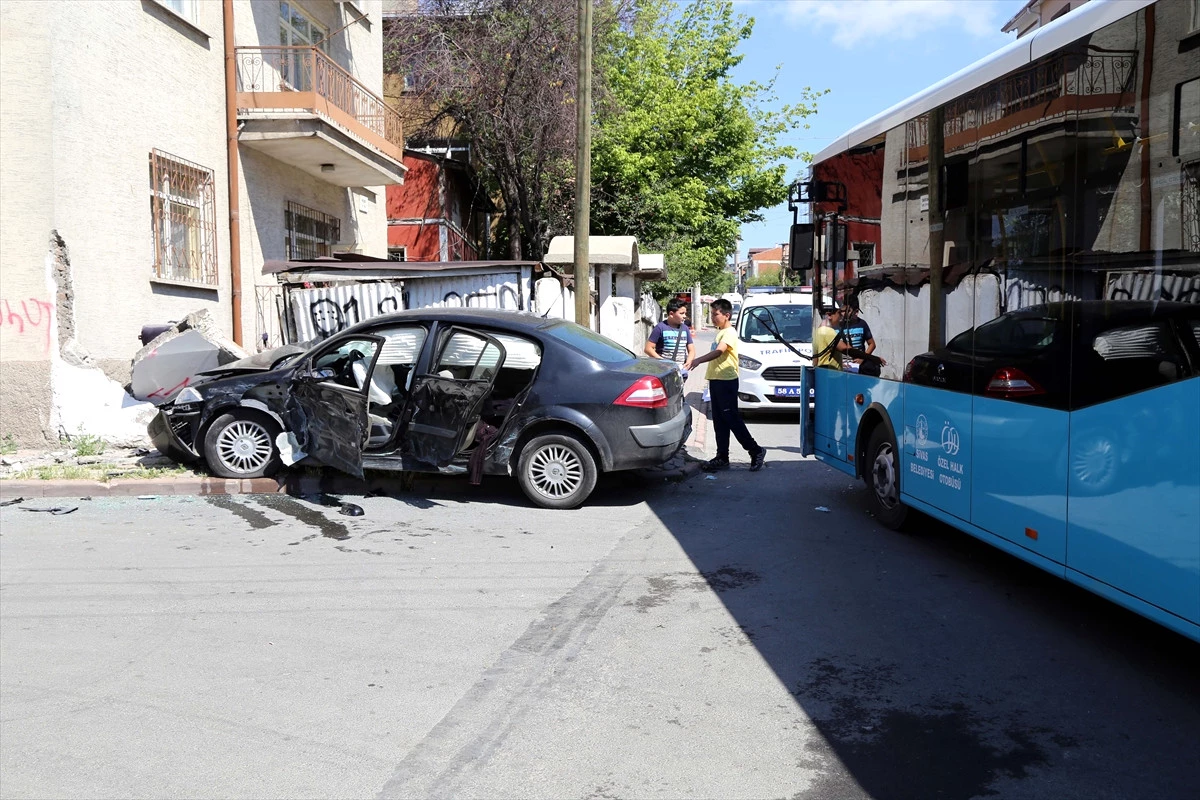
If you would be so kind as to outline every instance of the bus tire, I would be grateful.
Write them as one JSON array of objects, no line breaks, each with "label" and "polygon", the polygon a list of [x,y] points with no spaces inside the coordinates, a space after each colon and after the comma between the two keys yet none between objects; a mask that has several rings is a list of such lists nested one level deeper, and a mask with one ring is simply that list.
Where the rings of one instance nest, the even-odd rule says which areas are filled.
[{"label": "bus tire", "polygon": [[893,530],[899,530],[907,518],[909,509],[900,501],[899,492],[900,463],[896,443],[884,425],[878,425],[872,431],[867,448],[867,458],[864,476],[873,513],[877,520],[886,527]]}]

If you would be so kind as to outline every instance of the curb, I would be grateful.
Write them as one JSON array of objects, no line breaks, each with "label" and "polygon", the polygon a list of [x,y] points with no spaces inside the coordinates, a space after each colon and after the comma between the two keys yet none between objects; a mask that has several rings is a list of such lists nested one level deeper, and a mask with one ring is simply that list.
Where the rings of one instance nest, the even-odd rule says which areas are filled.
[{"label": "curb", "polygon": [[[17,499],[133,497],[138,496],[210,496],[256,494],[287,494],[295,496],[323,494],[346,495],[394,494],[412,491],[417,481],[425,483],[443,476],[412,473],[371,473],[363,480],[332,471],[318,475],[299,473],[288,473],[277,478],[225,479],[210,477],[167,478],[103,482],[87,480],[0,481],[0,502]],[[700,460],[687,460],[681,465],[658,470],[636,470],[643,477],[682,482],[698,473]],[[466,488],[471,484],[463,477],[456,476],[452,481]]]},{"label": "curb", "polygon": [[51,498],[117,497],[151,495],[169,495],[192,496],[278,493],[285,490],[286,483],[279,480],[267,478],[232,480],[216,478],[167,478],[104,482],[86,480],[0,481],[0,501],[21,497],[28,499]]}]

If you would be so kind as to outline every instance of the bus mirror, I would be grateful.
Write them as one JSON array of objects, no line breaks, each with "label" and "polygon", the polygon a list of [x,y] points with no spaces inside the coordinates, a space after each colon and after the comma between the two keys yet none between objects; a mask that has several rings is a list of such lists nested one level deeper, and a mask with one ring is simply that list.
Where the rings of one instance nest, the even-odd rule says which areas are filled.
[{"label": "bus mirror", "polygon": [[814,238],[814,225],[810,223],[798,223],[791,226],[789,241],[789,269],[803,286],[811,281],[809,277],[813,262]]}]

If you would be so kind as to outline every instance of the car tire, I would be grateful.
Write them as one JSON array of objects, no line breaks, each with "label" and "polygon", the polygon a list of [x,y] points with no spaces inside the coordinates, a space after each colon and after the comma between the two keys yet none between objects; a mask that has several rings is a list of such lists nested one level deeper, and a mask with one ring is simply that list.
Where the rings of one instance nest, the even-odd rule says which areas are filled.
[{"label": "car tire", "polygon": [[562,434],[546,434],[532,438],[521,450],[518,464],[517,477],[522,489],[530,500],[541,507],[556,509],[572,509],[582,504],[593,491],[598,476],[595,460],[587,446],[573,436]]},{"label": "car tire", "polygon": [[280,460],[275,438],[280,431],[279,426],[269,416],[253,411],[241,409],[219,416],[208,428],[203,445],[204,457],[210,471],[219,477],[235,479],[260,477],[271,474],[279,468]]},{"label": "car tire", "polygon": [[898,530],[904,525],[909,509],[900,501],[899,492],[899,458],[895,440],[884,425],[879,425],[872,431],[867,448],[864,476],[873,513],[877,520],[887,528]]}]

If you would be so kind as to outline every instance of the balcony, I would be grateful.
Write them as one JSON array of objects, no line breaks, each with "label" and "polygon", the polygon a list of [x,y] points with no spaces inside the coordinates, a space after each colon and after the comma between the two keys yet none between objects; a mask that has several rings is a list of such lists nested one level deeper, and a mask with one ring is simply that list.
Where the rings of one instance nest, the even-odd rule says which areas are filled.
[{"label": "balcony", "polygon": [[303,170],[330,184],[352,187],[403,183],[403,136],[400,116],[317,47],[236,47],[239,143]]}]

